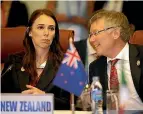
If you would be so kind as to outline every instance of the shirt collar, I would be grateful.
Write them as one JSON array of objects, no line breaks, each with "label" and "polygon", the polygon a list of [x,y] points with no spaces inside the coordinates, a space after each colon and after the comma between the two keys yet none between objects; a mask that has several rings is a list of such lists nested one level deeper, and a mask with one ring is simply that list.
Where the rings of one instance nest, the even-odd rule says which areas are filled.
[{"label": "shirt collar", "polygon": [[91,45],[89,41],[89,37],[87,40],[87,49],[88,55],[92,55],[96,53],[96,52]]},{"label": "shirt collar", "polygon": [[118,59],[122,60],[126,60],[129,61],[129,44],[127,42],[126,44],[122,50],[120,52],[115,58],[111,58],[107,57],[107,63],[111,60]]},{"label": "shirt collar", "polygon": [[44,68],[46,65],[47,60],[46,62],[45,60],[45,62],[41,64],[39,68]]}]

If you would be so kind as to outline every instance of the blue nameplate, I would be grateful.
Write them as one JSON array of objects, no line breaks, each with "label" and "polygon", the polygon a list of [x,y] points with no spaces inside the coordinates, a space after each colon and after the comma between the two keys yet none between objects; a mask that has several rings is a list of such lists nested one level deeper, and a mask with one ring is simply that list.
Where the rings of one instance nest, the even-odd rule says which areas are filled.
[{"label": "blue nameplate", "polygon": [[33,95],[17,94],[8,94],[4,93],[6,94],[1,94],[1,101],[0,106],[1,114],[53,114],[54,105],[53,100],[54,96],[53,94],[37,95]]}]

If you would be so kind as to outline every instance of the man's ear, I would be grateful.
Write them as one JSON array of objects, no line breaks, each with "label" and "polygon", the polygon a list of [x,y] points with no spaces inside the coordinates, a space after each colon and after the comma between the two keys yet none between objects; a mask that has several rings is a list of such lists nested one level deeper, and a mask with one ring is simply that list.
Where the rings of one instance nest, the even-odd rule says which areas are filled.
[{"label": "man's ear", "polygon": [[118,28],[116,28],[113,33],[113,35],[114,39],[118,39],[120,36],[120,29]]}]

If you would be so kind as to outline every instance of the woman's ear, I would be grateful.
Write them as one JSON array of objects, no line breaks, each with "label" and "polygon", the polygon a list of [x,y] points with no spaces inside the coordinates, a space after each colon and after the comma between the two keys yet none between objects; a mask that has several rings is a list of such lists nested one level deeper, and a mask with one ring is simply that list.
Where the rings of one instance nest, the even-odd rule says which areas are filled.
[{"label": "woman's ear", "polygon": [[26,31],[31,38],[32,35],[31,31],[30,27],[29,28],[28,26]]},{"label": "woman's ear", "polygon": [[32,34],[30,30],[29,35],[31,38],[32,36]]}]

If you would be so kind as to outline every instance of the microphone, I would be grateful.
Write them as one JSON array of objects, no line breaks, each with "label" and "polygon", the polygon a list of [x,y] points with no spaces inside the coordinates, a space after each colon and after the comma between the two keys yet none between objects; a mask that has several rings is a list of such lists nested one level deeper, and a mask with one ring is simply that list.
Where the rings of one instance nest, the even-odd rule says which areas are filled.
[{"label": "microphone", "polygon": [[1,76],[1,78],[8,72],[12,69],[14,65],[13,64],[9,65],[9,66],[6,70]]}]

